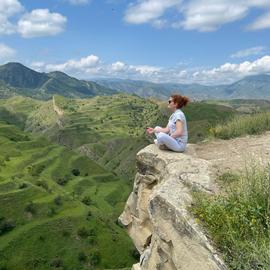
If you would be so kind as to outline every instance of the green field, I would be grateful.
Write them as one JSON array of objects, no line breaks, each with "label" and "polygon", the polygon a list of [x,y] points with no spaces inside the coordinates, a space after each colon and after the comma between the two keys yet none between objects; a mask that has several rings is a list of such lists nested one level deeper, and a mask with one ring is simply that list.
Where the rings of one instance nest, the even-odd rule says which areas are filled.
[{"label": "green field", "polygon": [[14,126],[0,121],[0,143],[1,147],[0,158],[0,269],[29,269],[107,269],[116,269],[131,266],[134,262],[136,253],[130,239],[122,228],[117,225],[116,221],[122,210],[129,194],[130,188],[124,180],[107,171],[86,157],[75,153],[64,147],[53,144],[43,137],[39,137],[23,132]]}]

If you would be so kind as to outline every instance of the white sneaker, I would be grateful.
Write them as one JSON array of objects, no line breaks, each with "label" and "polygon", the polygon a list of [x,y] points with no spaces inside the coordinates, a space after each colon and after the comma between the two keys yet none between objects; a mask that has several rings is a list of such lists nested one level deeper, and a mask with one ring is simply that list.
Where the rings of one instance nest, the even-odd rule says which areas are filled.
[{"label": "white sneaker", "polygon": [[154,139],[155,146],[156,144],[157,146],[160,150],[170,150],[165,146],[167,145],[161,144],[160,145],[157,141],[157,139]]}]

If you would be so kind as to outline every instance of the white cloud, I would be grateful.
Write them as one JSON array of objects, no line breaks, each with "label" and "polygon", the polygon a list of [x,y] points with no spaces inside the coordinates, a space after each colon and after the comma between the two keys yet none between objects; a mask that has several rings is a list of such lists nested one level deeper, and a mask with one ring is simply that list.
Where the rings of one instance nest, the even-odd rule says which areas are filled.
[{"label": "white cloud", "polygon": [[230,83],[234,82],[246,76],[270,73],[270,55],[265,56],[260,58],[252,62],[248,61],[245,61],[239,64],[227,63],[224,64],[219,67],[207,70],[197,71],[192,74],[193,80],[199,83],[207,84]]},{"label": "white cloud", "polygon": [[158,73],[161,69],[160,67],[156,67],[147,65],[141,65],[135,66],[131,65],[130,68],[130,70],[134,70],[135,72],[140,74],[143,75],[151,75],[151,76],[155,74],[156,73]]},{"label": "white cloud", "polygon": [[65,24],[67,20],[65,17],[58,13],[52,13],[47,9],[35,9],[37,10],[32,10],[32,12],[30,13],[24,14],[22,18],[19,20],[18,25],[18,31],[23,37],[27,38],[44,36],[48,36],[55,35],[60,33],[64,30]]},{"label": "white cloud", "polygon": [[125,63],[118,61],[112,64],[112,71],[119,72],[123,71],[127,69],[127,65],[126,67]]},{"label": "white cloud", "polygon": [[260,17],[254,22],[248,26],[248,29],[251,30],[258,30],[270,28],[270,12],[266,13]]},{"label": "white cloud", "polygon": [[186,5],[183,12],[185,17],[184,21],[178,24],[187,30],[209,31],[213,31],[223,24],[235,21],[240,19],[246,16],[248,11],[248,7],[241,1],[231,1],[223,0],[219,1],[213,0],[195,0]]},{"label": "white cloud", "polygon": [[250,48],[243,50],[238,51],[230,56],[232,57],[230,58],[241,58],[250,56],[255,55],[261,55],[265,52],[266,48],[262,46],[258,46]]},{"label": "white cloud", "polygon": [[32,62],[31,67],[39,71],[51,72],[52,71],[60,71],[65,72],[73,76],[76,76],[80,78],[88,78],[92,76],[105,77],[114,77],[135,78],[140,79],[144,78],[151,79],[152,76],[157,75],[162,68],[148,65],[129,65],[123,62],[119,61],[109,64],[104,63],[100,60],[98,56],[90,55],[77,60],[72,59],[62,63],[56,64],[47,64],[41,61]]},{"label": "white cloud", "polygon": [[[94,68],[97,67],[100,62],[99,58],[97,56],[93,55],[89,55],[89,56],[81,58],[80,60],[69,60],[66,62],[59,64],[44,64],[43,67],[46,71],[54,71],[56,70],[66,72],[73,72],[77,73],[84,72],[88,69]],[[39,68],[42,68],[42,65],[40,65]],[[44,62],[39,63],[40,64]],[[34,64],[36,63],[35,61]]]},{"label": "white cloud", "polygon": [[0,43],[0,59],[1,63],[3,61],[9,61],[13,59],[16,54],[16,51],[12,48],[2,43]]},{"label": "white cloud", "polygon": [[22,11],[23,11],[23,6],[16,0],[1,0],[0,3],[0,34],[11,34],[15,32],[16,32],[16,26],[11,23],[9,19],[10,19],[10,17]]},{"label": "white cloud", "polygon": [[150,22],[152,22],[158,19],[164,14],[167,9],[174,7],[179,6],[182,1],[180,0],[165,0],[167,1],[161,0],[140,0],[135,4],[131,4],[127,10],[125,14],[124,20],[129,23],[138,24]]},{"label": "white cloud", "polygon": [[0,3],[0,12],[1,16],[3,16],[8,17],[18,13],[19,12],[23,10],[23,6],[21,5],[19,1],[15,0],[1,0]]},{"label": "white cloud", "polygon": [[116,78],[142,80],[157,82],[192,83],[198,83],[206,85],[211,85],[231,83],[241,79],[246,76],[261,74],[270,74],[270,55],[266,55],[254,61],[245,61],[239,64],[231,63],[226,63],[218,67],[215,67],[210,69],[196,68],[185,69],[177,66],[175,67],[169,68],[147,65],[132,65],[119,61],[109,64],[101,61],[98,56],[92,55],[76,60],[69,60],[63,63],[57,64],[47,64],[43,62],[34,62],[31,66],[35,69],[48,72],[57,70],[65,72],[72,76],[84,79],[98,78]]},{"label": "white cloud", "polygon": [[[256,30],[270,28],[270,1],[268,0],[218,0],[146,0],[137,0],[137,3],[130,4],[125,13],[124,20],[129,23],[134,24],[150,23],[152,25],[156,27],[161,28],[168,25],[174,28],[181,28],[187,30],[194,30],[204,32],[214,31],[225,24],[234,22],[242,19],[248,15],[252,9],[258,8],[267,12],[256,20],[247,28],[250,30]],[[167,10],[175,11],[176,16],[166,15]]]}]

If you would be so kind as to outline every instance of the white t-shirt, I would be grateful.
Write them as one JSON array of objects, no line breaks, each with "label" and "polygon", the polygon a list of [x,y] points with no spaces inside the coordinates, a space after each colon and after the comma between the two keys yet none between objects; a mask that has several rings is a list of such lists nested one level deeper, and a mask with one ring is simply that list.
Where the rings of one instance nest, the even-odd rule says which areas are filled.
[{"label": "white t-shirt", "polygon": [[176,138],[177,141],[180,141],[184,143],[187,143],[188,139],[188,135],[186,119],[184,114],[181,109],[178,109],[170,116],[168,124],[169,130],[170,130],[169,133],[170,134],[174,133],[176,130],[176,121],[179,120],[182,122],[183,127],[183,131],[181,136]]}]

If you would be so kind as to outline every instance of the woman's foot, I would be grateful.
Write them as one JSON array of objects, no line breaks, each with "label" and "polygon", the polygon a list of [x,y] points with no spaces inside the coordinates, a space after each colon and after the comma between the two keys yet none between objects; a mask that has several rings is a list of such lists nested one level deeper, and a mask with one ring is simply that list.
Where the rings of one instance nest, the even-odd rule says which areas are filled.
[{"label": "woman's foot", "polygon": [[154,139],[154,143],[157,145],[160,150],[169,150],[166,146],[165,144],[159,144],[157,141],[157,139]]}]

